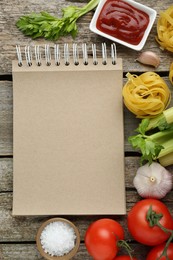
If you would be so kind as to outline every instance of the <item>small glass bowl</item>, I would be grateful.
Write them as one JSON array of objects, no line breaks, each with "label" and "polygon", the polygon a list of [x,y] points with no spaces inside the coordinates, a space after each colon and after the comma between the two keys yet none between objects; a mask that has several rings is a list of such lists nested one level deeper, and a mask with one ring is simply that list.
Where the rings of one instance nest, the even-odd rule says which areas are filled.
[{"label": "small glass bowl", "polygon": [[[75,256],[79,248],[80,242],[80,236],[78,228],[70,221],[66,219],[62,218],[51,218],[43,223],[38,230],[36,237],[36,242],[38,250],[42,256],[46,259],[51,260],[68,260]],[[74,247],[69,253],[62,256],[52,256],[44,251],[43,246],[42,248],[40,237],[42,232],[47,225],[53,222],[59,222],[57,221],[63,222],[68,224],[73,228],[76,235],[76,242]]]},{"label": "small glass bowl", "polygon": [[89,27],[91,31],[101,36],[118,43],[130,48],[134,50],[140,51],[144,46],[152,27],[156,18],[157,12],[153,9],[137,2],[133,0],[123,0],[123,1],[140,10],[144,12],[149,15],[149,23],[147,29],[146,29],[144,34],[143,37],[138,45],[131,44],[112,36],[106,33],[104,33],[98,29],[97,28],[96,26],[97,20],[101,11],[102,11],[102,8],[107,0],[100,0],[100,1],[97,7]]}]

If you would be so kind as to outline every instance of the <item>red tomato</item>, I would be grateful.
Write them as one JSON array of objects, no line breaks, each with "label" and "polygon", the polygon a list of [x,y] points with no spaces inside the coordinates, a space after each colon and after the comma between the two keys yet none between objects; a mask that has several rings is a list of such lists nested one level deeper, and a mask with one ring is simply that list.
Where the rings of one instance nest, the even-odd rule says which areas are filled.
[{"label": "red tomato", "polygon": [[[147,254],[147,259],[145,260],[157,260],[159,258],[160,259],[158,260],[166,260],[166,257],[164,256],[160,258],[158,257],[160,257],[160,256],[162,253],[164,249],[165,245],[165,243],[162,244],[157,246],[156,246],[152,249],[150,251],[148,255]],[[168,248],[167,251],[167,255],[169,259],[169,260],[173,260],[173,243],[170,243]]]},{"label": "red tomato", "polygon": [[153,246],[160,244],[166,241],[170,235],[170,234],[165,232],[161,230],[158,226],[150,227],[148,222],[146,218],[147,213],[150,207],[151,206],[152,206],[152,210],[156,212],[157,213],[162,213],[163,217],[159,220],[159,223],[163,226],[168,229],[173,230],[173,220],[170,213],[168,209],[161,201],[154,199],[143,199],[135,204],[133,208],[130,211],[128,215],[128,228],[131,234],[135,240],[143,244]]},{"label": "red tomato", "polygon": [[120,255],[122,256],[118,256],[113,259],[116,260],[137,260],[137,258],[132,257],[134,258],[130,258],[130,256],[128,255]]},{"label": "red tomato", "polygon": [[106,219],[101,219],[94,222],[89,226],[86,232],[85,237],[85,244],[88,251],[91,256],[96,260],[113,260],[115,257],[119,249],[117,244],[118,240],[123,240],[124,238],[124,231],[122,227],[118,222],[111,219],[108,219],[104,218]]}]

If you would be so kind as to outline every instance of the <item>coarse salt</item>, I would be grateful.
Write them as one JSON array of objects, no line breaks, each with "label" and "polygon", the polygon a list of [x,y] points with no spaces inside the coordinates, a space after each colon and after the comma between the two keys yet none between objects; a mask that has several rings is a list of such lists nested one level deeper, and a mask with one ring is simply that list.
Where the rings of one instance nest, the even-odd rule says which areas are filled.
[{"label": "coarse salt", "polygon": [[51,255],[52,256],[62,256],[68,253],[73,249],[75,245],[76,235],[74,230],[68,223],[60,221],[54,221],[56,222],[49,223],[43,230],[40,236],[40,238],[41,244],[45,252]]}]

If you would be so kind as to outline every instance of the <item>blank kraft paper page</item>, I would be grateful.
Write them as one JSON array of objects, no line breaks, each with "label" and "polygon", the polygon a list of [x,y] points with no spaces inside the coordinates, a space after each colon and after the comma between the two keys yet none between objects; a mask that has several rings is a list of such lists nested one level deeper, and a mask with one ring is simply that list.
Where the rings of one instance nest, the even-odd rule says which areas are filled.
[{"label": "blank kraft paper page", "polygon": [[53,64],[49,66],[43,65],[39,67],[34,64],[30,67],[25,64],[19,68],[17,61],[13,61],[13,96],[14,100],[13,107],[14,116],[13,120],[14,126],[13,134],[14,140],[14,163],[13,184],[14,188],[13,199],[13,215],[53,215],[121,214],[125,214],[126,210],[125,199],[124,168],[124,144],[122,91],[122,60],[118,59],[116,65],[112,65],[110,60],[106,66],[99,61],[98,65],[89,64],[85,66],[82,62],[77,66],[73,64],[56,66]]}]

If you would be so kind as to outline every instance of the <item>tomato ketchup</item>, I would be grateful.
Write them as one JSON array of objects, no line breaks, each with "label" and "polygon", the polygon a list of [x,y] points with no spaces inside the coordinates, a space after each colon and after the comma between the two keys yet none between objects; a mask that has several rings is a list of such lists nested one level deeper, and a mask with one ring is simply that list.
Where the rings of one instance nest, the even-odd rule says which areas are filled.
[{"label": "tomato ketchup", "polygon": [[143,11],[138,9],[134,7],[128,3],[122,0],[107,0],[102,8],[102,9],[97,20],[96,26],[98,30],[131,44],[135,45],[139,44],[142,38],[149,23],[149,15]]}]

